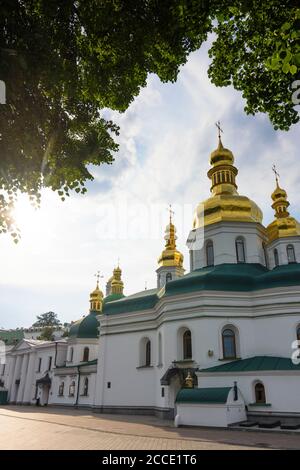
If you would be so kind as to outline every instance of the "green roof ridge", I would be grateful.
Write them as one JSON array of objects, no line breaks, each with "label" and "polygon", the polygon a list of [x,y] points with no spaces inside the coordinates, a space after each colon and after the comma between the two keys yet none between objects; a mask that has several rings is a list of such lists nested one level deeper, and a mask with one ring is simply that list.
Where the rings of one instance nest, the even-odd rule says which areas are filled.
[{"label": "green roof ridge", "polygon": [[181,389],[178,393],[176,399],[176,403],[200,403],[207,404],[205,403],[218,404],[225,404],[227,401],[229,393],[232,387],[211,387],[209,388],[201,388],[185,389]]},{"label": "green roof ridge", "polygon": [[[300,285],[300,264],[298,263],[278,266],[272,270],[268,270],[265,266],[257,263],[225,263],[215,266],[202,268],[191,272],[182,277],[167,283],[161,297],[166,297],[205,290],[213,290],[237,292],[247,292],[264,289],[289,286]],[[159,300],[158,289],[152,289],[150,290],[145,290],[104,305],[103,313],[109,315],[150,309],[154,307]]]},{"label": "green roof ridge", "polygon": [[227,363],[208,368],[202,369],[201,368],[200,372],[205,372],[211,373],[215,372],[219,373],[226,372],[230,373],[241,372],[264,371],[281,371],[296,370],[300,371],[300,364],[294,364],[290,358],[286,358],[274,356],[254,356],[254,357],[227,362]]}]

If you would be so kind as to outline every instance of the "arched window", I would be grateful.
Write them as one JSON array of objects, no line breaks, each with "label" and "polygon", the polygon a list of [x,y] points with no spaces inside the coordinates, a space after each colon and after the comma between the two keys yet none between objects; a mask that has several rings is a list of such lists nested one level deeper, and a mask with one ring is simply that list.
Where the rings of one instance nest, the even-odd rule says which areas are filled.
[{"label": "arched window", "polygon": [[63,396],[64,394],[64,382],[61,382],[59,386],[58,394],[59,396]]},{"label": "arched window", "polygon": [[72,381],[69,387],[69,395],[70,397],[74,397],[75,395],[75,381]]},{"label": "arched window", "polygon": [[147,340],[145,347],[145,366],[150,366],[151,364],[151,344],[150,340]]},{"label": "arched window", "polygon": [[190,330],[186,330],[184,333],[182,338],[183,342],[183,359],[191,359],[192,357],[192,349],[191,332]]},{"label": "arched window", "polygon": [[274,261],[275,267],[279,266],[279,259],[278,250],[276,249],[275,248],[273,252],[274,256]]},{"label": "arched window", "polygon": [[259,382],[255,386],[255,402],[258,403],[266,403],[265,389],[263,384]]},{"label": "arched window", "polygon": [[240,238],[237,238],[235,242],[236,248],[236,253],[237,263],[245,263],[245,246],[243,238],[239,237]]},{"label": "arched window", "polygon": [[166,283],[172,280],[172,275],[169,271],[166,275]]},{"label": "arched window", "polygon": [[264,260],[265,265],[268,269],[269,262],[268,264],[268,255],[266,247],[266,244],[264,243],[262,243],[262,245]]},{"label": "arched window", "polygon": [[84,348],[83,357],[83,362],[88,362],[89,360],[89,348],[87,347]]},{"label": "arched window", "polygon": [[223,358],[226,359],[231,359],[236,358],[236,342],[235,333],[233,329],[231,328],[227,328],[223,330],[222,335],[223,354]]},{"label": "arched window", "polygon": [[288,263],[295,263],[296,261],[295,253],[294,248],[294,246],[290,244],[288,245],[287,246],[287,255]]},{"label": "arched window", "polygon": [[214,252],[213,243],[212,241],[208,241],[206,245],[206,262],[207,266],[214,266]]},{"label": "arched window", "polygon": [[72,346],[70,349],[69,357],[69,361],[72,362],[73,360],[73,356],[74,350]]},{"label": "arched window", "polygon": [[139,345],[139,367],[150,367],[151,365],[152,356],[151,345],[151,340],[147,337],[145,337],[140,340]]},{"label": "arched window", "polygon": [[87,377],[84,380],[83,395],[84,396],[88,396],[88,393],[89,381]]}]

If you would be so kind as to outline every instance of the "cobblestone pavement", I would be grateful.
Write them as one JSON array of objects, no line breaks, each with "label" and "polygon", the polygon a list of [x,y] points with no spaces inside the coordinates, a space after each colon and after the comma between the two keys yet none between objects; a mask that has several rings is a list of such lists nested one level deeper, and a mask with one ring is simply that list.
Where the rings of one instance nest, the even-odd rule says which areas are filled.
[{"label": "cobblestone pavement", "polygon": [[119,449],[128,450],[175,450],[258,449],[300,449],[299,435],[267,432],[255,432],[198,428],[174,428],[173,423],[169,421],[163,421],[154,417],[144,416],[128,416],[95,414],[89,411],[60,408],[43,408],[15,406],[0,407],[0,449],[4,450],[27,449],[78,449],[83,450],[92,449],[115,450]]}]

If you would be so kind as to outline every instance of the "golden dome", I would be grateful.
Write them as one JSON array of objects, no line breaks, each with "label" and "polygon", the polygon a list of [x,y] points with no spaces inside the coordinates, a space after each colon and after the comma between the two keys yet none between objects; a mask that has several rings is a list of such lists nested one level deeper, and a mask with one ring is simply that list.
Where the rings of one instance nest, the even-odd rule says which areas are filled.
[{"label": "golden dome", "polygon": [[97,279],[97,284],[95,289],[91,292],[90,297],[90,311],[97,311],[101,312],[102,311],[103,299],[103,294],[99,287],[99,282]]},{"label": "golden dome", "polygon": [[158,260],[159,266],[170,266],[183,267],[183,255],[177,250],[176,245],[176,240],[177,238],[176,233],[176,229],[172,221],[171,212],[170,215],[170,219],[169,223],[166,228],[165,233],[164,239],[166,240],[165,248],[162,253]]},{"label": "golden dome", "polygon": [[275,211],[275,220],[267,226],[267,232],[269,241],[272,241],[276,239],[281,238],[292,236],[296,236],[300,235],[300,224],[295,218],[291,217],[288,211],[288,208],[290,204],[287,199],[287,195],[286,191],[279,186],[277,175],[276,176],[276,187],[271,196],[273,201],[272,207]]},{"label": "golden dome", "polygon": [[124,285],[122,280],[121,279],[122,270],[121,270],[119,266],[113,270],[113,275],[111,279],[111,293],[114,294],[123,294]]},{"label": "golden dome", "polygon": [[212,166],[207,174],[212,183],[211,190],[212,196],[208,199],[198,205],[194,218],[193,228],[201,227],[223,221],[249,222],[262,223],[263,216],[262,212],[255,202],[244,196],[239,195],[237,191],[236,178],[238,171],[234,165],[234,157],[232,152],[228,149],[224,148],[220,137],[217,149],[211,153],[210,162]]}]

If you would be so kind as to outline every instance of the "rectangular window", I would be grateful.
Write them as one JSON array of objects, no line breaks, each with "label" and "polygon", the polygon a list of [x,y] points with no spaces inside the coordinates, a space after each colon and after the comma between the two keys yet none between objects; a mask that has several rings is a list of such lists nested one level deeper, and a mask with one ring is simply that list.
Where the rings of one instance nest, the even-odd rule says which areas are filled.
[{"label": "rectangular window", "polygon": [[39,361],[38,364],[38,368],[37,372],[41,372],[42,358],[39,358],[38,361]]},{"label": "rectangular window", "polygon": [[52,363],[52,356],[49,357],[48,367],[48,371],[52,370],[51,369]]},{"label": "rectangular window", "polygon": [[3,364],[2,372],[2,376],[3,376],[5,372],[5,368],[6,364]]},{"label": "rectangular window", "polygon": [[161,389],[161,397],[165,397],[165,390],[163,386]]},{"label": "rectangular window", "polygon": [[111,387],[111,382],[107,382],[107,388],[110,389]]}]

